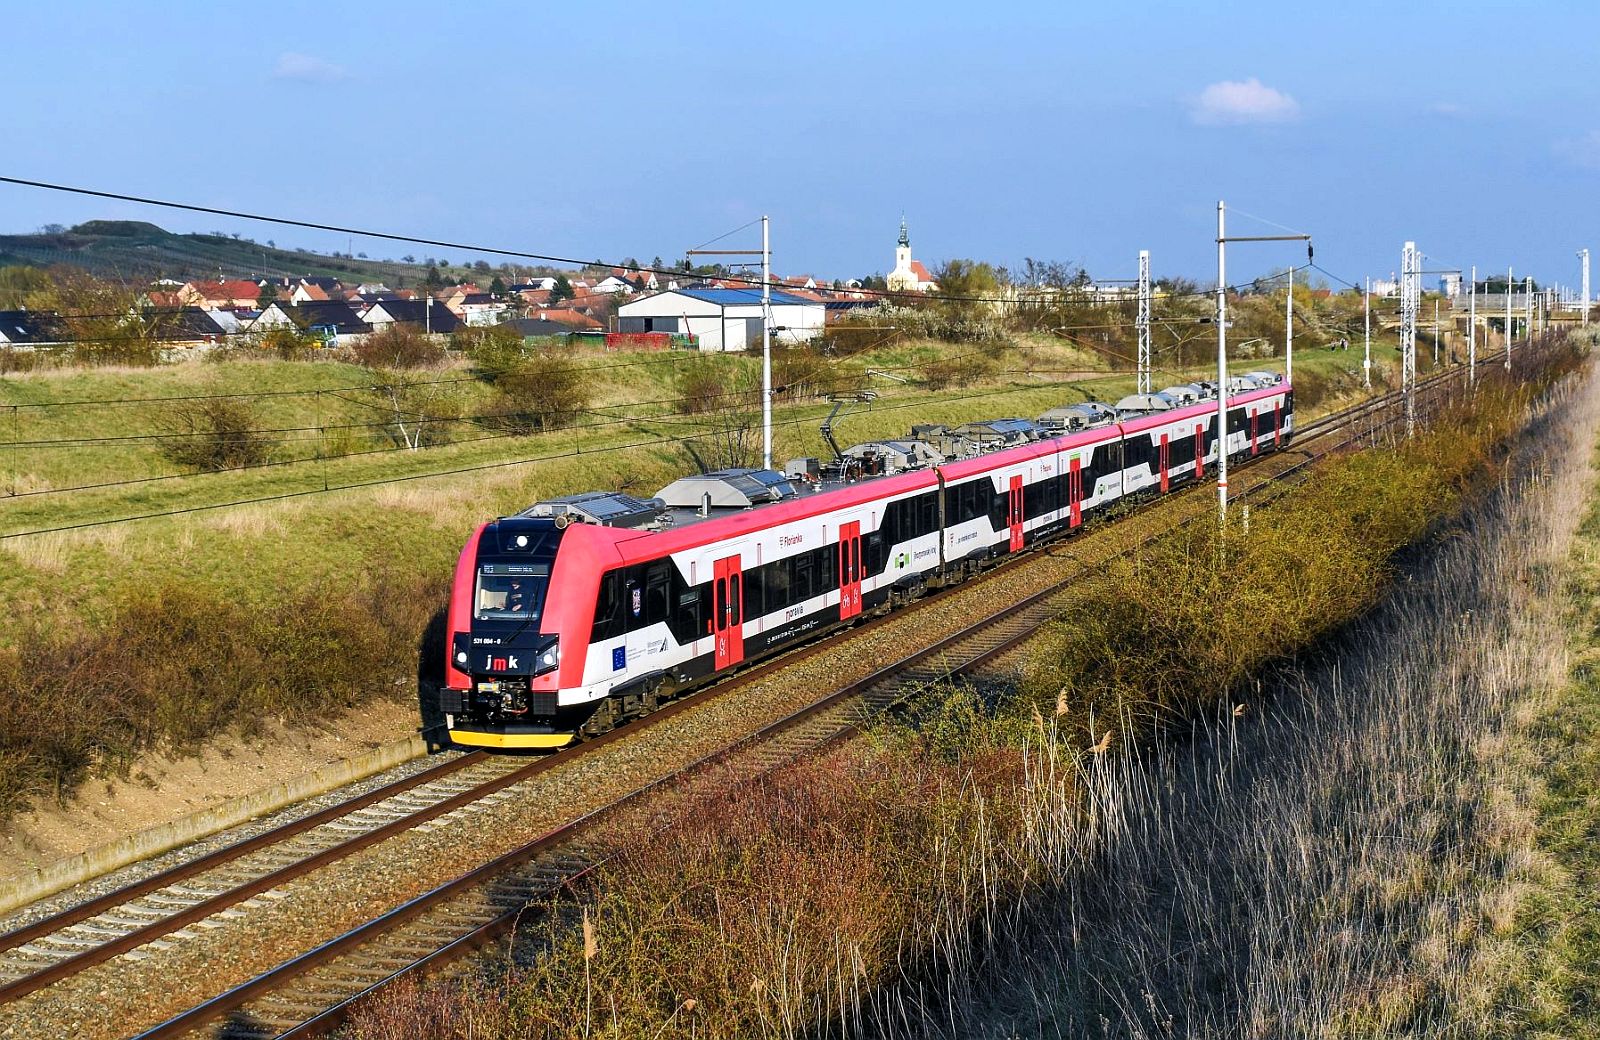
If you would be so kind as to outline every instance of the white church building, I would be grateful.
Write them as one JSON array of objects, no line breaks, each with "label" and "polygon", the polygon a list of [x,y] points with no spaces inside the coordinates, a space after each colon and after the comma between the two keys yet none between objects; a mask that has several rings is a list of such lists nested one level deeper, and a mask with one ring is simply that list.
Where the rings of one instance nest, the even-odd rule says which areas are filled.
[{"label": "white church building", "polygon": [[923,292],[936,291],[938,286],[922,262],[913,259],[908,234],[907,225],[903,217],[900,228],[900,233],[895,254],[895,269],[886,277],[887,289],[892,292]]}]

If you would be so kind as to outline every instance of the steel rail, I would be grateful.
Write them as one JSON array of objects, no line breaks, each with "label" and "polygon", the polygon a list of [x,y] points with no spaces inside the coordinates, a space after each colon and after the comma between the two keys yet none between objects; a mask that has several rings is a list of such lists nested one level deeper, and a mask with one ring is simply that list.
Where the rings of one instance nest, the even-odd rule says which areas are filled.
[{"label": "steel rail", "polygon": [[[0,953],[113,908],[129,900],[183,880],[403,792],[450,775],[483,759],[482,752],[473,752],[377,788],[372,791],[172,867],[8,932],[0,934]],[[4,1000],[4,989],[0,987],[0,1001]]]}]

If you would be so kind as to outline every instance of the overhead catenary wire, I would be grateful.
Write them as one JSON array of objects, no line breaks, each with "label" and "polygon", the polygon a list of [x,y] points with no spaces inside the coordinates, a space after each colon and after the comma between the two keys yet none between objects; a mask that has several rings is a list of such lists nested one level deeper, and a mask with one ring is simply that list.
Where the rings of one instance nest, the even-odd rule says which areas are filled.
[{"label": "overhead catenary wire", "polygon": [[[345,393],[449,384],[482,384],[484,380],[474,377],[408,382],[379,381],[365,385],[295,391],[265,392],[264,396],[311,395],[325,394],[360,407],[388,411],[397,411],[392,404],[341,396]],[[100,444],[134,443],[191,438],[205,431],[167,431],[162,432],[79,438],[19,439],[0,441],[0,448],[90,447]],[[360,423],[321,424],[310,426],[254,428],[236,431],[240,436],[315,432],[321,430],[357,429],[381,429],[396,425],[392,420]],[[898,365],[879,366],[853,375],[857,382],[875,372],[909,371],[991,353],[981,349]],[[629,402],[628,407],[675,405],[743,396],[758,392],[753,390],[729,390],[705,394]],[[505,417],[504,411],[461,416],[439,416],[407,409],[397,409],[400,413],[430,422],[467,422]],[[180,402],[229,398],[248,395],[224,394],[142,399],[148,402]],[[19,404],[4,406],[15,412],[17,408],[50,406]],[[600,367],[583,367],[582,372],[597,371]]]},{"label": "overhead catenary wire", "polygon": [[[588,449],[578,448],[563,452],[383,478],[379,478],[228,501],[154,511],[134,515],[73,523],[0,534],[0,541],[114,525],[310,497],[318,495],[510,468],[566,458],[601,455],[612,452],[690,442],[704,433],[669,437],[654,437],[639,441]],[[943,403],[954,403],[1039,390],[1040,386],[1014,386],[1001,389],[946,398]],[[874,411],[893,411],[927,406],[928,402],[920,397],[916,400],[882,406],[874,401]],[[796,426],[816,421],[815,415],[794,417],[775,421],[773,426]]]},{"label": "overhead catenary wire", "polygon": [[[291,459],[268,460],[196,472],[171,473],[93,483],[19,491],[13,489],[8,499],[34,498],[205,477],[309,463],[317,463],[418,449],[409,443],[332,454],[320,453]],[[664,417],[616,416],[596,408],[581,408],[579,413],[604,417],[607,421],[582,423],[543,432],[585,432],[604,427],[647,422],[682,425],[707,425],[715,422],[715,415],[696,419],[677,412]],[[380,422],[257,432],[316,432],[317,436],[268,440],[263,443],[321,443],[323,430],[346,428],[386,429],[401,425],[399,419]],[[749,398],[755,390],[735,390],[703,395],[638,402],[610,407],[641,407],[659,405],[678,405],[731,398]],[[434,416],[411,411],[405,421],[420,427],[445,425],[465,421],[481,421],[507,418],[504,412],[467,417]],[[528,436],[525,431],[511,431],[452,441],[450,447]],[[906,371],[985,352],[974,351],[967,354],[884,368],[880,371]],[[817,387],[820,396],[847,388],[844,379]],[[201,431],[151,435],[166,438],[192,438],[205,435]],[[0,442],[0,448],[29,446],[17,443]],[[59,442],[44,442],[30,447],[51,446]],[[849,380],[848,384],[859,384],[859,377]],[[1016,387],[1011,392],[1037,387]]]}]

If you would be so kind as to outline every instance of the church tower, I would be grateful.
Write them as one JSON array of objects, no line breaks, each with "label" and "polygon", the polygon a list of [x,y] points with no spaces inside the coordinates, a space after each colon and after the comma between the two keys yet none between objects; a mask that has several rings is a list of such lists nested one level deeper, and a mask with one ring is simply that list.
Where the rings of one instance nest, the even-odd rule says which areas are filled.
[{"label": "church tower", "polygon": [[895,255],[895,267],[886,279],[888,290],[896,292],[904,292],[917,291],[920,287],[921,280],[914,269],[906,219],[903,215]]}]

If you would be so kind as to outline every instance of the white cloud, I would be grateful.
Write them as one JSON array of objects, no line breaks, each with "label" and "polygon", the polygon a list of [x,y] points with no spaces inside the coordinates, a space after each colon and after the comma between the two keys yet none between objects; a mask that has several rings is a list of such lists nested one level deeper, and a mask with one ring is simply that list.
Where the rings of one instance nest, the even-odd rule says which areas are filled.
[{"label": "white cloud", "polygon": [[1463,106],[1453,102],[1437,102],[1429,106],[1430,114],[1447,118],[1464,118],[1467,114],[1467,109]]},{"label": "white cloud", "polygon": [[348,78],[349,74],[344,67],[317,57],[294,52],[285,52],[279,56],[273,71],[273,78],[306,82],[332,82]]},{"label": "white cloud", "polygon": [[1289,122],[1297,118],[1300,111],[1298,103],[1288,94],[1263,84],[1253,77],[1241,82],[1223,81],[1206,86],[1193,102],[1193,120],[1202,125],[1216,125]]}]

